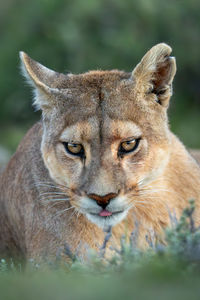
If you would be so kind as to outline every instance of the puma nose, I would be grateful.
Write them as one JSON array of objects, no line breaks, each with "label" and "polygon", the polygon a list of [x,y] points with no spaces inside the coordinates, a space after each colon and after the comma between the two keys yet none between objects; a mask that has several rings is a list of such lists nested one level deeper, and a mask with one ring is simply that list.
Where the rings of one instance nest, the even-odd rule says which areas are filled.
[{"label": "puma nose", "polygon": [[102,196],[95,194],[88,194],[87,196],[92,199],[96,201],[98,205],[102,207],[104,210],[109,203],[110,201],[111,200],[117,196],[117,194],[115,193],[110,193],[108,194],[107,194],[103,196]]}]

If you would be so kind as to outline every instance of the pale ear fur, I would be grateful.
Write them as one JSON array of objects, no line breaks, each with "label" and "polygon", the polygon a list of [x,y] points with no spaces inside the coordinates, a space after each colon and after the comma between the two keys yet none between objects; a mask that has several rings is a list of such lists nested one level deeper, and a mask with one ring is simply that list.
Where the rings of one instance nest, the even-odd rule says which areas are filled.
[{"label": "pale ear fur", "polygon": [[136,66],[132,73],[132,77],[138,87],[140,86],[146,93],[153,93],[157,95],[158,101],[161,105],[167,106],[169,100],[172,93],[172,83],[174,76],[176,72],[176,65],[175,58],[170,56],[172,49],[168,45],[164,43],[160,43],[151,48],[145,55],[142,59],[140,63]]},{"label": "pale ear fur", "polygon": [[34,103],[33,103],[37,110],[41,109],[47,111],[51,109],[54,104],[53,97],[51,96],[58,94],[59,90],[56,86],[56,79],[60,79],[58,77],[65,76],[64,74],[60,74],[47,68],[46,67],[30,58],[27,54],[21,51],[20,53],[21,65],[22,72],[25,77],[31,85],[35,88],[34,91],[35,95],[34,99]]}]

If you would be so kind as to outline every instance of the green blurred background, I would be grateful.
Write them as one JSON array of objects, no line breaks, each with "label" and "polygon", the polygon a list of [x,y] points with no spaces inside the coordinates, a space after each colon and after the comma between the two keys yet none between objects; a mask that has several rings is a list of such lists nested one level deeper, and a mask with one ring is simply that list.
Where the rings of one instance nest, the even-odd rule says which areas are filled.
[{"label": "green blurred background", "polygon": [[165,42],[172,46],[173,52],[177,60],[178,70],[174,84],[174,93],[169,111],[171,128],[188,147],[199,148],[200,144],[199,134],[200,122],[200,1],[196,0],[167,0],[61,0],[7,0],[0,2],[0,125],[0,144],[13,152],[25,132],[34,122],[40,118],[40,113],[35,113],[31,105],[32,92],[20,74],[18,53],[21,49],[26,52],[32,57],[50,68],[63,72],[70,71],[76,73],[82,72],[92,69],[109,69],[116,68],[131,71],[146,51],[156,43]]}]

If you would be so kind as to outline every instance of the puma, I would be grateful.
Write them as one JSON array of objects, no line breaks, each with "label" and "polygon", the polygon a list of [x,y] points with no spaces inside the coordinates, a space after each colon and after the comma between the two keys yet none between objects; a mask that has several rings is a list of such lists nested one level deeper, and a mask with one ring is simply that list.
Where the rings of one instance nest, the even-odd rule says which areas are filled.
[{"label": "puma", "polygon": [[74,253],[78,248],[82,255],[86,250],[81,244],[97,250],[104,240],[104,229],[112,225],[112,237],[110,242],[118,246],[123,233],[132,234],[136,219],[139,224],[138,247],[147,248],[146,234],[150,229],[154,231],[157,239],[162,242],[163,228],[170,225],[169,211],[175,212],[178,218],[190,199],[195,199],[196,203],[195,223],[200,224],[200,167],[176,136],[171,132],[168,125],[167,110],[172,92],[172,83],[176,70],[175,58],[170,56],[171,48],[163,42],[150,49],[131,74],[116,70],[108,71],[92,71],[78,75],[57,73],[41,65],[22,52],[20,54],[24,74],[34,89],[34,106],[42,111],[42,120],[33,126],[24,138],[0,177],[0,251],[2,255],[41,259],[47,256],[54,257],[68,245]]}]

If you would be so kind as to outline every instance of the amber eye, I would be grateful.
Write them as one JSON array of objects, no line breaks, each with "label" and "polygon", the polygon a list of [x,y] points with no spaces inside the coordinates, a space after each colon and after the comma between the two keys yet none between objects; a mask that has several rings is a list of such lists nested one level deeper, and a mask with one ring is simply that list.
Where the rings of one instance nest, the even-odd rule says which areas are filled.
[{"label": "amber eye", "polygon": [[85,154],[83,146],[80,144],[73,143],[63,142],[63,144],[65,148],[65,149],[68,153],[73,155],[83,157],[81,158],[85,157]]},{"label": "amber eye", "polygon": [[121,143],[119,149],[119,153],[120,155],[128,153],[135,151],[139,144],[140,139],[133,139],[129,141],[125,141]]}]

